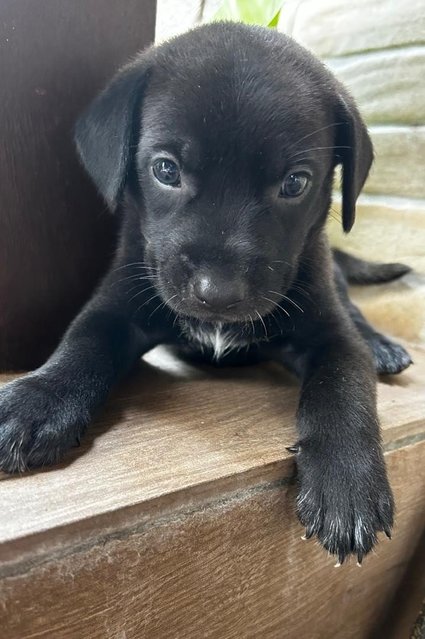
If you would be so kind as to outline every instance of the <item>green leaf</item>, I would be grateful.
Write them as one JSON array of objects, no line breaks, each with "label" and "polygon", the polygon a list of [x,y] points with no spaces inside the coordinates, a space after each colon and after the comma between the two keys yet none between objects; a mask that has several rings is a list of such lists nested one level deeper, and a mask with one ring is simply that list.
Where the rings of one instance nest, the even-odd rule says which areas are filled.
[{"label": "green leaf", "polygon": [[275,16],[267,26],[270,28],[277,28],[279,21],[280,13],[280,9],[276,14]]},{"label": "green leaf", "polygon": [[251,24],[256,24],[264,26],[276,26],[279,13],[284,0],[226,0],[224,2],[213,18],[214,21],[223,20],[239,21]]}]

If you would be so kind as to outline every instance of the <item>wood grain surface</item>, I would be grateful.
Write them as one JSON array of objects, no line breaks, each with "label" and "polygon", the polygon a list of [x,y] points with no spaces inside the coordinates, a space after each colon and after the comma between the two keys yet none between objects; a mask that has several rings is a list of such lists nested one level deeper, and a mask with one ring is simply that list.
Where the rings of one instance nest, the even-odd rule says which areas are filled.
[{"label": "wood grain surface", "polygon": [[[165,496],[226,478],[264,470],[279,465],[279,473],[289,476],[292,472],[291,456],[284,448],[295,441],[294,420],[298,394],[297,384],[279,366],[269,365],[231,369],[199,368],[179,361],[165,350],[157,349],[141,364],[138,373],[125,382],[110,400],[82,442],[82,446],[72,451],[60,466],[20,477],[0,474],[0,542],[14,540],[137,504],[142,505]],[[379,382],[379,408],[385,445],[390,450],[404,441],[422,437],[425,430],[425,351],[418,346],[412,352],[416,364],[400,376]]]},{"label": "wood grain surface", "polygon": [[301,542],[302,529],[294,513],[295,490],[293,457],[284,449],[295,439],[294,419],[298,392],[296,383],[280,367],[269,365],[231,369],[199,368],[178,361],[161,348],[149,354],[136,373],[113,395],[82,443],[56,468],[18,477],[0,476],[0,638],[25,639],[36,637],[59,639],[111,638],[142,639],[254,638],[365,639],[384,618],[423,532],[425,519],[425,350],[419,346],[411,348],[416,365],[400,376],[379,382],[379,407],[390,475],[397,502],[397,520],[393,541],[383,540],[360,570],[353,563],[336,570],[332,559],[313,541]]}]

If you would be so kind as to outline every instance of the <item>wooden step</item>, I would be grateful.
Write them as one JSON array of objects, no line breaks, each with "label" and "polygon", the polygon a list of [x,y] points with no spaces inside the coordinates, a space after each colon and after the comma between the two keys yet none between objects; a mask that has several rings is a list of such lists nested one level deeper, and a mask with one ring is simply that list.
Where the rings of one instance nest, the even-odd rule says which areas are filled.
[{"label": "wooden step", "polygon": [[422,535],[425,519],[425,348],[410,347],[416,365],[398,377],[386,378],[379,383],[379,406],[388,466],[397,502],[397,520],[392,542],[384,538],[360,570],[354,562],[335,570],[334,561],[313,541],[301,541],[303,531],[294,514],[296,489],[293,458],[284,448],[295,441],[294,419],[298,393],[296,382],[278,366],[270,365],[232,369],[199,368],[178,361],[160,348],[148,355],[135,376],[120,386],[81,444],[58,467],[20,477],[0,475],[0,636],[8,639],[51,638],[185,639],[212,638],[365,638],[382,622]]}]

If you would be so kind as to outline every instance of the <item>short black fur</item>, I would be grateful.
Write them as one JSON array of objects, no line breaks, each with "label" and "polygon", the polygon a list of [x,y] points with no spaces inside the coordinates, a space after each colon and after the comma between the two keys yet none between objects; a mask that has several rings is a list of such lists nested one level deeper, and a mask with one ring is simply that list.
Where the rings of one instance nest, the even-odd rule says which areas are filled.
[{"label": "short black fur", "polygon": [[[109,206],[121,217],[121,238],[113,266],[96,293],[70,327],[57,351],[43,367],[5,386],[0,392],[0,467],[9,473],[56,462],[83,433],[95,410],[104,402],[112,385],[128,371],[141,355],[159,343],[175,344],[183,353],[218,362],[253,359],[274,359],[291,368],[301,379],[301,395],[297,419],[298,440],[291,449],[296,455],[299,474],[298,514],[309,536],[313,535],[342,562],[352,552],[361,560],[375,544],[379,530],[389,535],[393,522],[393,499],[385,468],[376,409],[376,372],[399,372],[411,362],[404,349],[376,332],[347,297],[347,280],[357,272],[379,279],[380,268],[336,254],[333,260],[324,229],[331,202],[335,166],[342,164],[342,222],[348,232],[354,222],[355,202],[367,176],[373,157],[372,144],[357,108],[344,88],[319,61],[285,35],[261,28],[222,23],[202,27],[143,53],[120,72],[80,119],[75,133],[81,159]],[[180,175],[173,186],[158,181],[157,162]],[[396,265],[386,270],[382,280],[404,274]]]}]

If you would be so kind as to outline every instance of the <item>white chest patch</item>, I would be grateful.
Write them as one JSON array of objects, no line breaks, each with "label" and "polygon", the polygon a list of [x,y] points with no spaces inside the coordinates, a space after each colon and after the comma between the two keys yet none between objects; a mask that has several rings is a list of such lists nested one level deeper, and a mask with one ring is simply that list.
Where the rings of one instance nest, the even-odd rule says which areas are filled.
[{"label": "white chest patch", "polygon": [[214,359],[218,360],[227,354],[232,350],[241,346],[240,342],[235,334],[222,328],[224,327],[221,323],[217,323],[217,325],[211,328],[195,327],[191,327],[189,336],[191,340],[197,342],[201,347],[207,347],[212,349],[214,353]]}]

